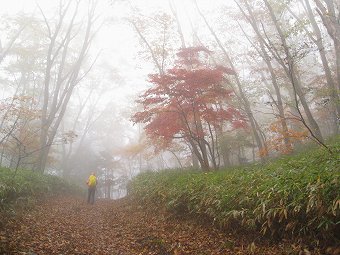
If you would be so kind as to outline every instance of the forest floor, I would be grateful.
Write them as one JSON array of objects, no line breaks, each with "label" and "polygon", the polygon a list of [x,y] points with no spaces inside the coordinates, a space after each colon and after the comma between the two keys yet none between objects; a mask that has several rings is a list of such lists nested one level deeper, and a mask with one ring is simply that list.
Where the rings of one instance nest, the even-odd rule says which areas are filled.
[{"label": "forest floor", "polygon": [[83,201],[70,197],[52,199],[37,206],[32,210],[15,217],[8,218],[5,224],[0,225],[0,254],[85,254],[140,255],[148,254],[167,255],[174,255],[191,254],[196,255],[215,254],[319,254],[318,252],[306,253],[299,252],[303,247],[295,246],[288,242],[274,243],[264,240],[253,234],[245,233],[222,232],[208,225],[200,224],[190,218],[178,218],[164,211],[155,211],[144,209],[129,199],[113,200],[99,200],[93,205],[88,205]]}]

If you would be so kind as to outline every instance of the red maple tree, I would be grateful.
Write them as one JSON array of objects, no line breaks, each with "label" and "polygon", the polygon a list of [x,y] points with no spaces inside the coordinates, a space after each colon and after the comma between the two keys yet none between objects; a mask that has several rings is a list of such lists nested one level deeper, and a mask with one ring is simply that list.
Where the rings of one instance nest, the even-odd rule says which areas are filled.
[{"label": "red maple tree", "polygon": [[[212,66],[208,64],[210,51],[203,47],[182,48],[177,54],[178,58],[173,68],[166,71],[162,74],[153,74],[149,75],[149,81],[154,85],[141,95],[137,101],[143,106],[143,110],[138,112],[133,115],[132,120],[136,123],[145,123],[144,129],[149,138],[156,140],[164,149],[171,145],[172,139],[184,139],[190,146],[192,151],[197,157],[203,170],[216,169],[219,167],[219,156],[217,135],[222,132],[222,126],[228,122],[230,128],[239,128],[245,126],[245,121],[240,112],[229,104],[233,93],[224,86],[228,81],[224,75],[233,74],[231,69],[221,66]],[[163,143],[159,143],[160,139]]]}]

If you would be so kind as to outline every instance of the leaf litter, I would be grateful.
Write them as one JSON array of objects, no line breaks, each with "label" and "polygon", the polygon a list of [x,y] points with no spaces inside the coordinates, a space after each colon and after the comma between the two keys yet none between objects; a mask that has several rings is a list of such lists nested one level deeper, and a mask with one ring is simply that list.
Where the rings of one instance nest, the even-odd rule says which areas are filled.
[{"label": "leaf litter", "polygon": [[[224,232],[206,224],[201,224],[191,217],[177,217],[164,210],[157,210],[142,207],[128,198],[117,200],[98,200],[95,205],[88,205],[84,201],[71,197],[58,197],[36,206],[34,210],[25,212],[19,217],[7,218],[0,227],[0,254],[21,254],[26,255],[49,254],[70,254],[151,255],[178,255],[191,254],[195,255],[258,254],[301,254],[305,247],[295,246],[288,243],[270,243],[270,240],[264,241],[254,234],[237,234],[233,231]],[[320,254],[317,250],[310,254]]]}]

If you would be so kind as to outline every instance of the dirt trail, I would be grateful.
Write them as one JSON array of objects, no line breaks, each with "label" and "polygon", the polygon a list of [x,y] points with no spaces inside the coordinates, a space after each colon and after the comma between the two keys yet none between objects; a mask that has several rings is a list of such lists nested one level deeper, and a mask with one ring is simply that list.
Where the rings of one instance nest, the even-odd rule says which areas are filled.
[{"label": "dirt trail", "polygon": [[245,241],[230,234],[221,232],[208,226],[203,226],[189,219],[178,219],[164,212],[146,210],[126,199],[116,201],[98,200],[94,206],[88,205],[82,201],[72,198],[60,198],[51,200],[38,206],[32,211],[15,220],[8,223],[0,232],[0,254],[93,254],[132,255],[145,254],[172,255],[191,254],[195,255],[214,254],[250,254],[250,250],[255,254],[289,254],[283,252],[278,244],[273,247],[263,244],[251,245],[252,241]]}]

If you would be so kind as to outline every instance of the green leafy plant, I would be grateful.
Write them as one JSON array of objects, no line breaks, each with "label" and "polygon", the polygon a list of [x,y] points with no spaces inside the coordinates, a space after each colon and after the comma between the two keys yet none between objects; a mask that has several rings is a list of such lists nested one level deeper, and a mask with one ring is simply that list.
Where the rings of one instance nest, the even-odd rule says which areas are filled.
[{"label": "green leafy plant", "polygon": [[0,209],[8,209],[13,205],[22,204],[29,205],[34,204],[34,200],[43,199],[55,195],[60,195],[68,193],[71,194],[78,194],[81,192],[80,188],[56,176],[49,175],[45,175],[40,173],[33,172],[28,170],[17,170],[15,177],[13,171],[9,169],[4,168],[0,168]]},{"label": "green leafy plant", "polygon": [[170,210],[177,213],[188,213],[209,220],[222,227],[236,226],[259,231],[263,234],[279,237],[288,236],[317,236],[321,238],[332,238],[339,229],[340,219],[340,145],[338,141],[331,147],[336,153],[331,154],[321,149],[314,149],[290,156],[286,156],[263,165],[253,165],[246,168],[237,168],[211,173],[185,172],[181,171],[150,172],[142,174],[133,179],[129,186],[129,194],[143,204],[158,206],[165,206]]}]

